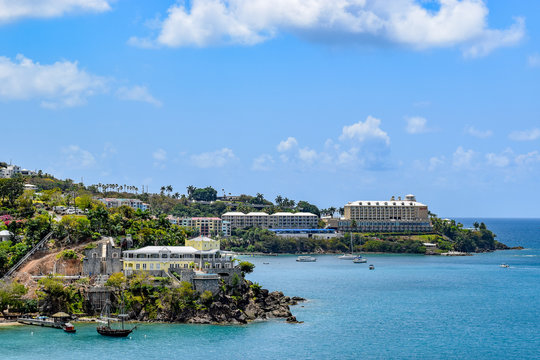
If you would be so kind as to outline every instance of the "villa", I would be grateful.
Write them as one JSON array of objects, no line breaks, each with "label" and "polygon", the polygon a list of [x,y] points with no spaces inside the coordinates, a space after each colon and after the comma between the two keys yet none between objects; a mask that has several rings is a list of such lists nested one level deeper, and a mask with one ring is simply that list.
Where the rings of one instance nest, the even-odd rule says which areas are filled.
[{"label": "villa", "polygon": [[172,271],[181,272],[179,271],[195,268],[209,272],[217,272],[221,269],[234,269],[233,256],[220,250],[220,242],[207,237],[199,237],[186,241],[186,246],[149,246],[135,250],[128,250],[123,252],[123,270],[126,275],[131,275],[136,272],[141,271],[147,271],[150,275],[163,276],[167,272]]}]

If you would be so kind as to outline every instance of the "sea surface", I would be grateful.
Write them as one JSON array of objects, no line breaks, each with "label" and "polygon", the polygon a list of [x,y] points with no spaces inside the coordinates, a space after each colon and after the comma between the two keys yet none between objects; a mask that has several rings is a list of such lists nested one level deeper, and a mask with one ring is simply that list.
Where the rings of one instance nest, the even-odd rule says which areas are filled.
[{"label": "sea surface", "polygon": [[[318,256],[316,263],[297,263],[294,256],[264,257],[246,257],[257,266],[249,278],[271,290],[279,290],[290,296],[302,296],[309,300],[291,309],[293,313],[303,324],[290,324],[277,320],[235,326],[142,324],[128,339],[114,339],[102,337],[96,333],[94,325],[77,325],[77,334],[67,334],[59,330],[27,326],[0,328],[0,359],[244,359],[540,359],[540,219],[458,219],[469,227],[475,220],[484,221],[498,236],[498,240],[510,246],[524,246],[525,250],[502,251],[466,257],[444,257],[400,255],[368,255],[368,264],[357,264],[329,255]],[[501,263],[508,263],[511,268],[500,268]],[[375,270],[368,270],[369,264],[374,264]]]}]

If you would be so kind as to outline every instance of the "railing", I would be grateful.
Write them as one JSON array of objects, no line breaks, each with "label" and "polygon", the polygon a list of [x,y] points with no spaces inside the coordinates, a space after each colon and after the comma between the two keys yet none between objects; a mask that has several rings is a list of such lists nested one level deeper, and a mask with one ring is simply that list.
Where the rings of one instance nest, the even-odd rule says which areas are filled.
[{"label": "railing", "polygon": [[53,233],[51,230],[40,242],[39,242],[18,261],[15,265],[11,267],[8,271],[2,278],[2,280],[4,280],[10,277],[22,264],[38,250],[49,240]]}]

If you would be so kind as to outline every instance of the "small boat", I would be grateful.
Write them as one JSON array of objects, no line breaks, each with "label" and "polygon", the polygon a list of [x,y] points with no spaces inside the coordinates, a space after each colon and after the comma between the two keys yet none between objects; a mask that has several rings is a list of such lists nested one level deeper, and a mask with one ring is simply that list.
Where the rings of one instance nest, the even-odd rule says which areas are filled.
[{"label": "small boat", "polygon": [[500,267],[503,268],[509,268],[509,265],[507,264],[501,264]]},{"label": "small boat", "polygon": [[68,322],[64,324],[62,328],[66,333],[75,333],[76,331],[75,327],[69,322]]},{"label": "small boat", "polygon": [[263,262],[263,264],[268,265],[270,263],[268,262]]},{"label": "small boat", "polygon": [[358,255],[350,254],[345,254],[338,257],[341,260],[354,260],[357,256]]},{"label": "small boat", "polygon": [[369,266],[369,270],[374,270],[375,268],[373,264],[370,264]]},{"label": "small boat", "polygon": [[361,256],[358,256],[353,259],[353,263],[367,263],[367,259],[366,259]]},{"label": "small boat", "polygon": [[314,257],[310,256],[298,256],[296,260],[298,262],[315,262],[318,260]]},{"label": "small boat", "polygon": [[[112,337],[127,337],[136,327],[136,326],[130,329],[126,329],[124,324],[127,314],[119,314],[118,317],[120,318],[122,324],[120,329],[115,329],[111,327],[111,321],[118,321],[119,319],[110,317],[110,307],[111,309],[110,301],[107,301],[102,311],[100,319],[98,321],[107,325],[98,326],[96,330],[100,335]],[[123,312],[123,305],[122,310]]]}]

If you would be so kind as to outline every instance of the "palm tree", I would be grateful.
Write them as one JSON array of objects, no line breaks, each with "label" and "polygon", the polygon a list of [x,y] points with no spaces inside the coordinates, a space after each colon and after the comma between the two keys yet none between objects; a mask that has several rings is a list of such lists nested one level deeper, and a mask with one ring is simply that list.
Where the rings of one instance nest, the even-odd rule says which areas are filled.
[{"label": "palm tree", "polygon": [[163,196],[166,189],[166,186],[161,186],[160,191],[160,195]]},{"label": "palm tree", "polygon": [[166,190],[168,193],[170,197],[171,192],[172,194],[173,189],[172,185],[168,185],[167,187],[166,185]]},{"label": "palm tree", "polygon": [[278,195],[275,199],[276,204],[280,206],[282,205],[283,201],[283,197],[280,195]]},{"label": "palm tree", "polygon": [[190,199],[191,201],[193,193],[196,189],[196,187],[192,185],[191,185],[187,187],[187,191],[188,199]]}]

